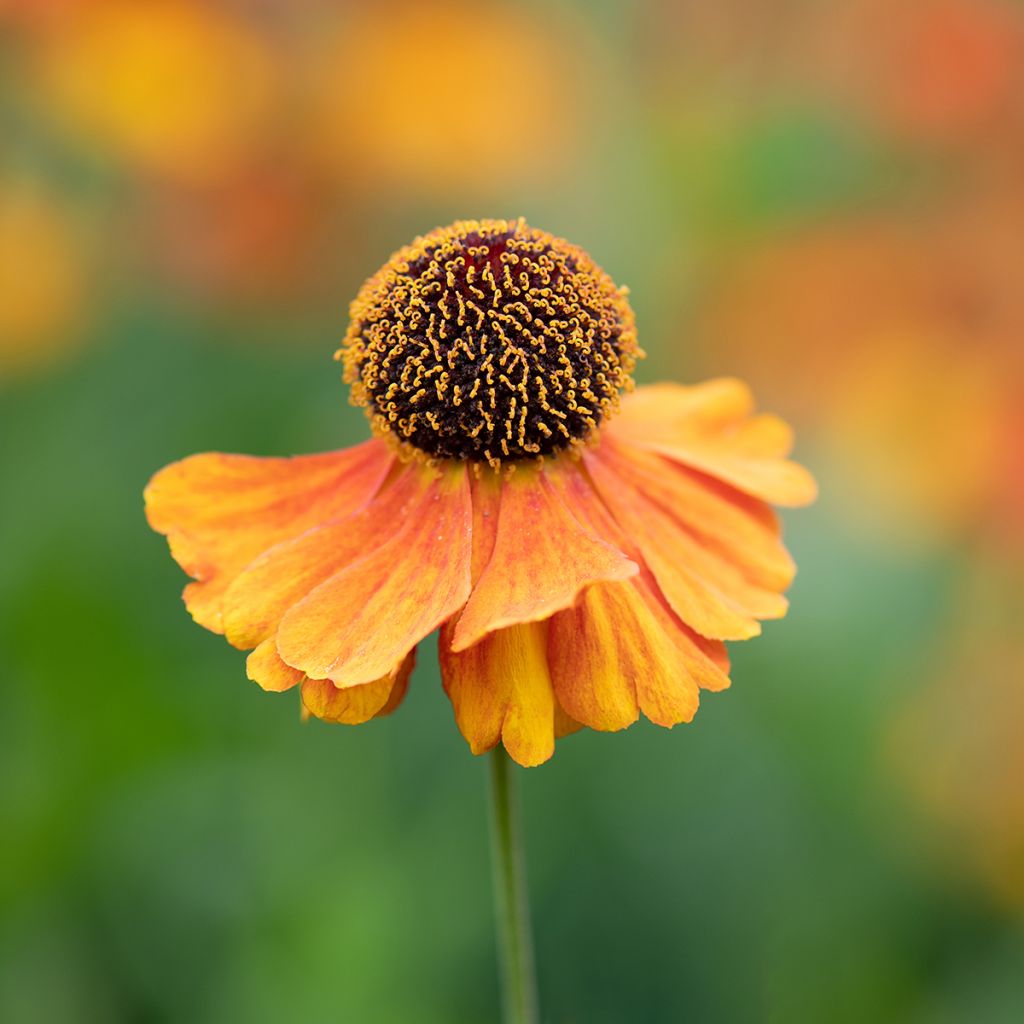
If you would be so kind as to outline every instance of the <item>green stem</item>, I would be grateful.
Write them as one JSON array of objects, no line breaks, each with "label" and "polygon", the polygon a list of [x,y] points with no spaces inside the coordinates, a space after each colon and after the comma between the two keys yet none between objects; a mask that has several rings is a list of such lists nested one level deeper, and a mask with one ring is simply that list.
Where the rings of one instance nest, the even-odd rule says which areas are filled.
[{"label": "green stem", "polygon": [[538,1016],[535,973],[518,800],[509,758],[500,743],[491,756],[492,842],[496,920],[502,981],[505,1024],[536,1024]]}]

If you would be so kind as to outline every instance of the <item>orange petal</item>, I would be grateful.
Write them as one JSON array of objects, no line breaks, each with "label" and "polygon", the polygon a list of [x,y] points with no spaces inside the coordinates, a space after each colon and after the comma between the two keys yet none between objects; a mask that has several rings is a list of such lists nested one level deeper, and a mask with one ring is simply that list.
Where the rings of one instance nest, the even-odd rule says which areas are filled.
[{"label": "orange petal", "polygon": [[477,644],[461,652],[451,651],[452,626],[442,628],[439,650],[444,687],[452,702],[458,727],[475,755],[491,749],[501,740],[510,756],[523,766],[534,766],[548,760],[554,752],[556,703],[548,670],[546,648],[547,623],[526,623],[491,632]]},{"label": "orange petal", "polygon": [[500,512],[503,478],[500,474],[485,469],[471,478],[473,509],[472,579],[474,587],[482,575],[493,554]]},{"label": "orange petal", "polygon": [[673,642],[634,585],[598,585],[587,589],[577,605],[553,616],[549,630],[549,662],[553,685],[559,701],[569,715],[592,728],[609,731],[625,728],[637,719],[640,710],[655,724],[670,726],[692,720],[699,703],[699,687],[687,671]]},{"label": "orange petal", "polygon": [[684,674],[699,688],[717,691],[729,687],[729,660],[724,644],[717,640],[709,640],[697,634],[674,613],[650,570],[644,563],[635,546],[623,532],[592,488],[583,472],[561,473],[557,482],[571,498],[570,503],[581,519],[597,533],[607,538],[640,564],[640,573],[625,584],[634,589],[662,630],[675,646],[677,659]]},{"label": "orange petal", "polygon": [[154,476],[145,491],[147,517],[153,529],[168,536],[173,558],[198,581],[185,587],[185,604],[198,623],[216,632],[223,632],[221,599],[231,582],[254,558],[268,548],[315,525],[350,514],[368,501],[378,491],[394,460],[383,443],[375,440],[348,450],[293,458],[263,458],[215,453],[197,455],[169,465]]},{"label": "orange petal", "polygon": [[462,607],[469,595],[472,509],[466,469],[460,464],[431,479],[430,472],[417,466],[410,470],[421,474],[422,490],[389,540],[315,588],[283,617],[276,636],[281,658],[313,679],[331,679],[339,688],[367,683],[394,672],[408,652],[423,638]]},{"label": "orange petal", "polygon": [[570,605],[585,586],[598,581],[624,579],[638,572],[636,564],[581,524],[552,485],[545,470],[522,468],[501,482],[501,496],[493,551],[455,628],[452,641],[453,650],[462,651],[473,645],[490,632],[516,624],[541,620]]},{"label": "orange petal", "polygon": [[554,734],[556,740],[575,733],[584,728],[583,724],[570,717],[561,706],[556,696],[554,714]]},{"label": "orange petal", "polygon": [[751,582],[775,591],[782,591],[792,582],[796,566],[781,541],[779,520],[769,506],[714,478],[687,468],[656,453],[607,439],[592,453],[607,464],[611,470],[675,517],[707,547],[735,562]]},{"label": "orange petal", "polygon": [[[730,687],[729,671],[730,663],[724,644],[718,640],[710,640],[698,634],[679,620],[659,590],[653,577],[647,570],[632,583],[663,631],[674,644],[681,669],[690,680],[700,689],[720,691]],[[641,710],[647,712],[641,702]]]},{"label": "orange petal", "polygon": [[805,468],[784,458],[792,446],[792,431],[782,420],[770,415],[752,416],[752,398],[746,385],[735,379],[717,379],[691,388],[667,383],[640,389],[623,399],[621,414],[609,423],[606,434],[662,454],[685,465],[711,475],[755,497],[778,505],[803,505],[812,502],[818,492],[813,478]]},{"label": "orange petal", "polygon": [[393,712],[404,697],[415,662],[415,650],[411,650],[397,670],[381,678],[365,684],[340,688],[335,686],[331,681],[306,679],[302,685],[302,698],[304,707],[317,718],[333,723],[354,725],[363,723],[375,717],[382,717]]},{"label": "orange petal", "polygon": [[[756,617],[783,613],[785,601],[779,595],[757,589],[747,582],[735,567],[703,547],[670,515],[633,488],[598,458],[587,456],[587,467],[601,496],[625,534],[631,538],[671,606],[681,619],[702,635],[716,639],[744,639],[758,634],[761,630]],[[773,601],[784,602],[781,609],[773,605]]]},{"label": "orange petal", "polygon": [[653,426],[666,430],[691,430],[696,423],[703,431],[712,431],[728,427],[750,416],[754,409],[753,397],[749,388],[743,381],[735,378],[716,378],[694,386],[685,386],[670,382],[663,382],[638,388],[623,397],[620,414],[615,420],[631,432]]},{"label": "orange petal", "polygon": [[305,678],[303,673],[285,664],[278,655],[275,640],[271,638],[259,644],[247,658],[246,669],[248,678],[256,682],[266,691],[281,692],[289,689],[301,682]]},{"label": "orange petal", "polygon": [[395,712],[404,700],[407,693],[412,672],[416,662],[416,649],[414,648],[407,656],[395,679],[389,698],[382,708],[375,714],[377,718],[385,717]]},{"label": "orange petal", "polygon": [[262,553],[233,581],[223,597],[223,623],[228,641],[240,648],[252,647],[273,634],[284,614],[320,584],[385,542],[399,529],[409,515],[418,510],[423,488],[421,471],[415,467],[406,469],[366,506],[350,515],[326,525],[315,527]]}]

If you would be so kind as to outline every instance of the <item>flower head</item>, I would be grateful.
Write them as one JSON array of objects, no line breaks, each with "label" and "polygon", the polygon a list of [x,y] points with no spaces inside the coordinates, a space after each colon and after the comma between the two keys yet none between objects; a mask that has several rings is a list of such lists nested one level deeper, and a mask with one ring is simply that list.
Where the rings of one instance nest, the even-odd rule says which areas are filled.
[{"label": "flower head", "polygon": [[579,249],[517,221],[468,221],[428,234],[397,254],[360,292],[341,353],[355,401],[365,406],[378,437],[350,450],[286,459],[204,453],[171,465],[155,475],[145,494],[150,525],[168,536],[174,558],[195,578],[184,594],[194,619],[250,653],[248,675],[269,691],[300,685],[304,707],[325,720],[355,724],[392,711],[405,695],[417,643],[440,627],[440,670],[460,729],[476,754],[502,743],[520,764],[538,764],[551,757],[556,737],[584,726],[607,731],[625,728],[641,714],[666,727],[692,719],[700,690],[729,686],[725,641],[757,635],[761,619],[781,617],[793,568],[768,503],[803,505],[815,495],[810,474],[784,458],[792,442],[788,428],[774,416],[753,416],[749,391],[737,380],[720,380],[689,388],[665,383],[621,397],[640,351],[626,295]]}]

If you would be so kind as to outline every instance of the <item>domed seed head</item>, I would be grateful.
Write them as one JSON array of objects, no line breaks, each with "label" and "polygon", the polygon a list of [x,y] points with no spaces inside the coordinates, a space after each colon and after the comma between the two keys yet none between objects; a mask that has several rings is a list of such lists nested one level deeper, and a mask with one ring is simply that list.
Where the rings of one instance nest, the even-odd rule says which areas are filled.
[{"label": "domed seed head", "polygon": [[486,462],[496,467],[506,462],[548,456],[586,441],[618,406],[620,392],[632,386],[631,374],[641,353],[626,289],[617,287],[582,249],[519,221],[461,221],[423,236],[394,255],[362,288],[351,306],[351,324],[340,352],[354,402],[366,407],[376,434],[392,436],[429,459]]}]

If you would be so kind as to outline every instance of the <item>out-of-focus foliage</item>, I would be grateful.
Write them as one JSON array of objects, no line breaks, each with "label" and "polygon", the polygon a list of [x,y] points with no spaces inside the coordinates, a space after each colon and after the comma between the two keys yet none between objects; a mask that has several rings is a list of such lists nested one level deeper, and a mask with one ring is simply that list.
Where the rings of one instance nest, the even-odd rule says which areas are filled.
[{"label": "out-of-focus foliage", "polygon": [[737,374],[752,381],[762,404],[797,423],[800,455],[824,483],[820,504],[791,518],[787,535],[800,567],[791,614],[752,646],[735,645],[733,690],[707,698],[693,726],[567,739],[550,765],[523,778],[543,1002],[550,1021],[1016,1021],[1024,1004],[1024,249],[1024,6],[1015,0],[728,0],[724,2],[347,4],[320,0],[0,0],[0,835],[0,1019],[14,1021],[453,1021],[490,1019],[496,1004],[482,766],[467,754],[427,655],[397,716],[358,730],[301,724],[295,700],[258,693],[238,655],[191,624],[175,595],[184,581],[141,516],[141,486],[159,465],[202,448],[281,454],[339,447],[366,435],[331,362],[358,284],[411,236],[461,216],[519,216],[585,246],[631,293],[647,358],[640,379]]}]

